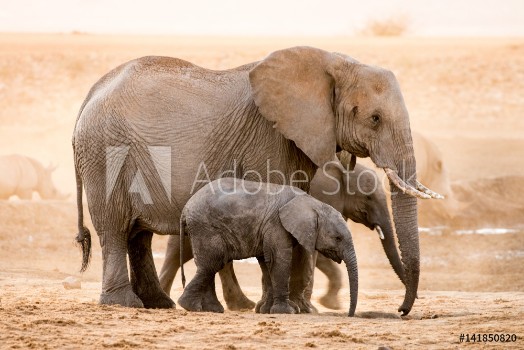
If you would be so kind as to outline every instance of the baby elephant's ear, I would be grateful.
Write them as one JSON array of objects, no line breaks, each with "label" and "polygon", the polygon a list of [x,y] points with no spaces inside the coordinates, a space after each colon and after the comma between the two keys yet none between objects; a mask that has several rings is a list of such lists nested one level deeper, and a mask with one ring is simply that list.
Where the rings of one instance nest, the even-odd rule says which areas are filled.
[{"label": "baby elephant's ear", "polygon": [[279,217],[284,228],[297,239],[298,243],[304,247],[308,252],[313,253],[315,249],[318,232],[318,215],[317,210],[320,209],[321,203],[317,200],[308,195],[299,195],[279,209]]}]

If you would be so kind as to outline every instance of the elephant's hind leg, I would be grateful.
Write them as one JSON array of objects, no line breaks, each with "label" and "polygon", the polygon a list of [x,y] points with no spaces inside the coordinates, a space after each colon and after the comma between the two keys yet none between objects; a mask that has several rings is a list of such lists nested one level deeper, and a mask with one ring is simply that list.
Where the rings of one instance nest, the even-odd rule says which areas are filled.
[{"label": "elephant's hind leg", "polygon": [[[186,287],[183,293],[178,300],[178,304],[188,311],[213,311],[211,306],[212,302],[209,298],[209,289],[212,285],[214,289],[214,284],[215,272],[209,269],[197,267],[197,271],[194,277]],[[217,310],[213,312],[223,312],[223,308],[217,300],[217,301],[220,306],[222,311]]]},{"label": "elephant's hind leg", "polygon": [[240,287],[234,271],[232,262],[228,262],[219,272],[223,290],[223,295],[227,305],[230,310],[238,311],[244,309],[250,310],[254,308],[256,304],[245,296]]},{"label": "elephant's hind leg", "polygon": [[215,283],[215,277],[213,274],[213,278],[208,282],[210,283],[206,286],[206,290],[203,296],[202,303],[202,311],[205,311],[219,313],[223,313],[224,309],[222,305],[219,301],[217,297]]},{"label": "elephant's hind leg", "polygon": [[171,308],[175,307],[175,303],[171,299],[162,289],[156,272],[151,247],[153,233],[150,231],[139,231],[131,237],[128,243],[128,251],[131,270],[131,285],[133,290],[141,300],[146,308]]},{"label": "elephant's hind leg", "polygon": [[144,307],[143,303],[133,291],[129,281],[126,257],[127,249],[127,241],[124,234],[114,234],[99,231],[99,238],[102,249],[103,263],[103,273],[102,292],[100,298],[100,304],[117,304],[129,307]]}]

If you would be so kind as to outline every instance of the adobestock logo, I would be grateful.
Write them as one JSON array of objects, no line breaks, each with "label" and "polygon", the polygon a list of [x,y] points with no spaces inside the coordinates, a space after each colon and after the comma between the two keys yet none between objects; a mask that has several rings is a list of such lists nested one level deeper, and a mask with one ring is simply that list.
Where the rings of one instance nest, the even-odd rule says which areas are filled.
[{"label": "adobestock logo", "polygon": [[[234,177],[260,183],[256,190],[246,188],[240,181],[243,193],[256,194],[263,190],[270,195],[278,195],[283,191],[283,187],[275,186],[271,183],[291,186],[297,195],[302,193],[299,187],[312,181],[304,170],[296,170],[289,174],[277,169],[271,169],[271,159],[266,160],[265,171],[261,172],[250,169],[240,169],[238,160],[234,159],[231,169],[215,173],[212,173],[204,161],[199,163],[195,173],[189,193],[193,195],[197,190],[214,180],[218,180],[218,189],[224,193],[232,193],[238,191],[236,181],[234,188],[224,188],[221,184],[220,178]],[[160,181],[159,185],[171,204],[172,198],[172,158],[173,154],[171,146],[147,146],[147,154],[141,153],[141,159],[134,162],[136,166],[127,192],[137,194],[143,203],[150,205],[154,204],[153,191],[148,187],[146,179],[158,178]],[[327,163],[318,171],[324,176],[331,182],[327,189],[321,189],[324,195],[338,195],[340,191],[345,191],[350,196],[359,194],[370,195],[382,188],[386,193],[390,193],[389,180],[383,172],[376,172],[369,168],[359,171],[346,169],[342,171],[341,164],[333,161]],[[106,147],[105,157],[106,169],[106,189],[105,198],[107,204],[117,186],[118,179],[130,154],[131,146],[130,145]],[[334,176],[333,168],[340,169],[338,173]],[[152,164],[152,166],[140,166],[140,164]],[[157,174],[151,174],[152,170]],[[398,174],[403,178],[403,174]]]},{"label": "adobestock logo", "polygon": [[[170,202],[171,202],[172,170],[171,162],[172,156],[171,146],[148,146],[149,156],[159,176],[163,188]],[[107,203],[115,187],[119,175],[130,150],[130,146],[111,146],[106,148],[106,203]],[[142,169],[137,168],[130,186],[127,192],[139,194],[144,204],[153,204],[153,199],[144,179],[144,177],[150,174],[144,174]]]}]

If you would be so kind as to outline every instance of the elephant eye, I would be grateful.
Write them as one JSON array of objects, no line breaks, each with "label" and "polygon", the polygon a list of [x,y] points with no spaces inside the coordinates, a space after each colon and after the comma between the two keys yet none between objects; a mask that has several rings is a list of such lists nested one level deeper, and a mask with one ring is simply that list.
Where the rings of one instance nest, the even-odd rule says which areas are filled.
[{"label": "elephant eye", "polygon": [[373,114],[371,118],[374,124],[377,125],[380,121],[380,115],[377,114]]},{"label": "elephant eye", "polygon": [[342,241],[342,237],[340,236],[336,236],[335,240],[338,242],[341,242]]}]

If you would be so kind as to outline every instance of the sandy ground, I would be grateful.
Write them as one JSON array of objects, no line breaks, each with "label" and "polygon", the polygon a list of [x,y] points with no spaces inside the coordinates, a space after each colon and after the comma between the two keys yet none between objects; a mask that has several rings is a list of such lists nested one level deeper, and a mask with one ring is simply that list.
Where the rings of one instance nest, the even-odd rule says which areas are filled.
[{"label": "sandy ground", "polygon": [[[524,39],[362,39],[346,38],[324,39],[256,39],[98,36],[82,35],[0,35],[0,153],[24,153],[46,162],[60,163],[55,180],[61,191],[74,193],[74,183],[70,139],[76,114],[89,88],[101,75],[122,62],[142,55],[166,55],[180,57],[209,68],[224,69],[262,58],[275,49],[305,44],[348,54],[363,62],[388,67],[396,73],[401,84],[414,128],[430,136],[441,149],[449,169],[457,195],[469,204],[454,218],[437,220],[429,214],[421,213],[421,224],[434,227],[421,232],[422,270],[419,297],[410,316],[401,320],[395,312],[402,300],[402,286],[389,267],[376,234],[352,224],[359,264],[360,292],[356,318],[345,318],[349,299],[347,287],[341,293],[345,309],[334,311],[319,307],[320,315],[258,315],[251,312],[228,312],[223,315],[191,313],[180,310],[139,310],[97,305],[101,284],[101,256],[98,242],[94,242],[93,263],[85,274],[79,275],[80,252],[74,245],[76,210],[73,202],[0,201],[0,348],[26,348],[131,347],[243,349],[319,347],[323,348],[376,348],[382,345],[394,348],[458,348],[460,333],[494,333],[517,334],[517,341],[500,347],[524,348],[524,172],[522,165],[524,153]],[[255,301],[260,297],[260,273],[257,265],[238,263],[235,270],[247,295]],[[157,268],[162,264],[166,237],[156,237],[153,241]],[[68,275],[82,278],[82,290],[65,290],[61,283]],[[468,234],[484,227],[500,227],[513,230],[505,234]],[[323,294],[327,280],[318,272],[314,301]],[[181,283],[177,277],[171,294],[176,299],[181,293]],[[195,271],[190,264],[188,276]]]}]

